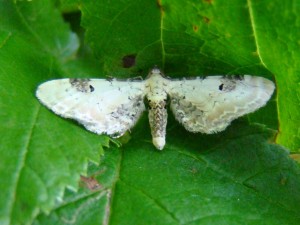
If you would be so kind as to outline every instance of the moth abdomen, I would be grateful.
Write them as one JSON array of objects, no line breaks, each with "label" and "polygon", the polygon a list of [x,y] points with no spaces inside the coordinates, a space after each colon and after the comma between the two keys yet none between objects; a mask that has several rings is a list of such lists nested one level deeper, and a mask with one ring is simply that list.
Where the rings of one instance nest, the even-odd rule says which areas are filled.
[{"label": "moth abdomen", "polygon": [[167,121],[167,117],[166,100],[155,102],[157,101],[149,101],[149,108],[150,106],[149,113],[149,121],[153,140],[153,144],[160,150],[162,150],[165,144],[166,129]]}]

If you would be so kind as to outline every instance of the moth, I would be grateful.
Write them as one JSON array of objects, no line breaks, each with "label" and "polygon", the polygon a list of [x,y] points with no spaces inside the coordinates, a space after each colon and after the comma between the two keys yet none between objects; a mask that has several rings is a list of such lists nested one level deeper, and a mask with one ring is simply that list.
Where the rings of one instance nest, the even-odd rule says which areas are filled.
[{"label": "moth", "polygon": [[171,79],[165,76],[156,66],[149,73],[145,80],[94,79],[61,79],[44,82],[37,88],[36,95],[41,103],[60,116],[77,120],[81,124],[89,131],[99,134],[106,134],[113,137],[118,137],[134,126],[145,109],[144,98],[148,100],[149,114],[149,120],[153,145],[161,151],[165,145],[167,118],[167,99],[170,98],[170,107],[176,118],[188,131],[210,134],[222,131],[235,119],[256,110],[265,105],[270,98],[275,88],[274,82],[261,77],[247,75],[241,76],[213,76],[177,79]]}]

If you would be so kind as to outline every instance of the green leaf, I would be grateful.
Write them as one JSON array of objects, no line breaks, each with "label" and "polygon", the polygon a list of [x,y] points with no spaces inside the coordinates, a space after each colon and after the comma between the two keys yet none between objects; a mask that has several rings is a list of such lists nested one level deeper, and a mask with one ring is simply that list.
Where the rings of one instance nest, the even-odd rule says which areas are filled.
[{"label": "green leaf", "polygon": [[90,171],[90,175],[97,179],[102,187],[94,192],[83,187],[78,193],[69,193],[62,204],[48,216],[40,216],[35,224],[108,224],[137,224],[284,224],[297,224],[300,220],[297,210],[300,201],[299,192],[300,178],[299,167],[288,157],[288,152],[276,145],[270,144],[268,138],[274,135],[272,131],[261,128],[240,123],[236,123],[225,133],[214,135],[187,134],[185,130],[178,125],[169,128],[166,148],[162,151],[155,151],[150,140],[150,134],[145,138],[144,131],[147,120],[146,115],[135,129],[132,140],[121,149],[113,149],[106,151],[98,169],[94,168]]},{"label": "green leaf", "polygon": [[1,1],[0,6],[0,59],[1,63],[0,76],[0,92],[1,96],[0,113],[1,124],[0,129],[1,136],[0,161],[1,180],[0,185],[0,224],[28,224],[40,211],[49,212],[54,207],[56,199],[62,199],[66,186],[76,189],[80,173],[85,173],[87,166],[87,158],[97,162],[102,151],[102,146],[107,144],[108,140],[102,137],[88,133],[76,125],[57,117],[43,107],[35,97],[35,91],[38,84],[46,80],[60,77],[63,69],[61,65],[73,57],[78,47],[78,41],[75,34],[70,31],[68,25],[63,22],[59,13],[49,1],[37,2],[19,2],[15,4],[11,1]]},{"label": "green leaf", "polygon": [[[83,1],[80,5],[82,16],[82,25],[86,30],[85,42],[76,55],[79,45],[77,37],[63,21],[60,14],[51,1],[0,1],[0,109],[1,131],[0,144],[0,224],[9,224],[210,224],[299,224],[300,220],[297,210],[300,205],[300,170],[285,149],[273,143],[276,130],[280,121],[280,133],[276,140],[296,151],[299,146],[299,113],[296,109],[299,104],[299,79],[297,74],[298,29],[289,30],[288,24],[296,27],[299,8],[290,1],[267,1],[256,3],[250,1],[234,0],[229,2],[211,1],[103,1]],[[166,148],[159,152],[153,147],[146,113],[127,137],[128,141],[120,148],[114,147],[107,149],[98,166],[94,164],[98,162],[104,146],[108,146],[109,138],[89,133],[75,122],[58,117],[41,105],[34,96],[37,85],[47,80],[64,77],[102,77],[106,75],[118,77],[144,76],[156,64],[172,77],[219,74],[249,74],[265,76],[270,79],[275,75],[277,86],[277,101],[271,100],[266,107],[247,117],[248,123],[241,119],[237,121],[224,132],[214,135],[190,134],[179,125],[169,113]],[[63,6],[70,10],[76,1],[63,1]],[[80,174],[90,177],[83,179],[77,191]],[[90,46],[95,56],[90,55]],[[295,18],[288,21],[290,14]],[[96,182],[96,186],[88,182]]]},{"label": "green leaf", "polygon": [[[300,104],[300,64],[299,66],[300,55],[299,48],[300,44],[299,40],[300,36],[299,14],[298,15],[299,5],[292,3],[294,2],[290,0],[285,2],[275,1],[255,1],[249,3],[250,8],[251,22],[254,32],[254,36],[261,62],[276,78],[278,96],[277,100],[278,104],[278,110],[280,125],[280,131],[277,137],[277,142],[286,146],[293,151],[300,151],[300,112],[299,108]],[[265,16],[261,17],[262,13]]]}]

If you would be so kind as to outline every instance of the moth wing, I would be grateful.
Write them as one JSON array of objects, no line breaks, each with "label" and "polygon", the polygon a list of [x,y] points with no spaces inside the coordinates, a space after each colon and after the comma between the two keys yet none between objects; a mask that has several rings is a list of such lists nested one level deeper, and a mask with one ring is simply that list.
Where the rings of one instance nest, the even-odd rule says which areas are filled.
[{"label": "moth wing", "polygon": [[144,81],[122,81],[98,79],[59,79],[46,82],[39,86],[36,93],[37,98],[46,106],[54,112],[62,117],[74,119],[83,125],[90,131],[99,134],[107,134],[116,137],[120,136],[132,127],[134,126],[141,114],[146,109],[143,100],[145,94]]},{"label": "moth wing", "polygon": [[169,88],[167,91],[171,99],[171,108],[176,118],[188,131],[206,133],[208,134],[222,131],[235,119],[248,113],[252,112],[265,105],[270,98],[275,88],[273,82],[265,78],[246,75],[242,77],[233,77],[211,76],[204,78],[198,78],[191,80],[174,80],[169,83]]}]

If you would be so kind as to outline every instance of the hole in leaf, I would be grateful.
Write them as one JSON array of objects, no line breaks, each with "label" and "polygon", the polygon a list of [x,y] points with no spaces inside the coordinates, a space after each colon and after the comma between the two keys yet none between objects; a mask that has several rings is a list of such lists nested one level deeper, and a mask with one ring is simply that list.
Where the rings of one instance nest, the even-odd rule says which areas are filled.
[{"label": "hole in leaf", "polygon": [[136,54],[135,56],[135,54],[132,54],[124,56],[122,60],[123,62],[123,67],[125,68],[129,68],[135,65]]}]

